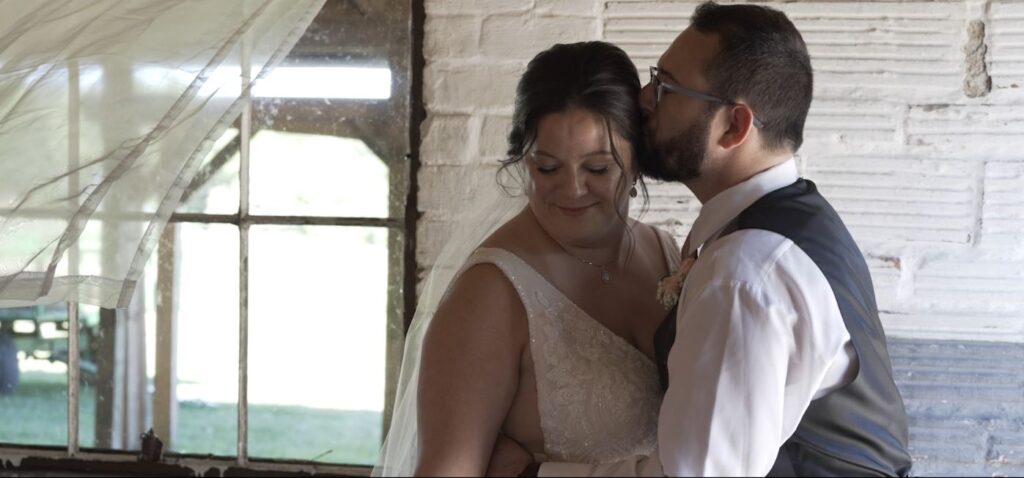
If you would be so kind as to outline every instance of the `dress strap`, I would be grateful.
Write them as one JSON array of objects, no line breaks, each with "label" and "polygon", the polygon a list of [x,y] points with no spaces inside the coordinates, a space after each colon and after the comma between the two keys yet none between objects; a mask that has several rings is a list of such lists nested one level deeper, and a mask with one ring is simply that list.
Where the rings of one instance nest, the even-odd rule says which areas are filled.
[{"label": "dress strap", "polygon": [[467,259],[453,279],[453,284],[467,269],[480,264],[492,264],[499,268],[513,287],[517,292],[531,322],[537,307],[536,301],[527,291],[526,286],[529,280],[529,276],[536,275],[536,272],[517,256],[511,252],[504,249],[490,247],[486,248],[482,247],[474,251]]},{"label": "dress strap", "polygon": [[681,255],[680,248],[673,236],[662,229],[652,226],[655,232],[670,274],[676,271],[681,261]]}]

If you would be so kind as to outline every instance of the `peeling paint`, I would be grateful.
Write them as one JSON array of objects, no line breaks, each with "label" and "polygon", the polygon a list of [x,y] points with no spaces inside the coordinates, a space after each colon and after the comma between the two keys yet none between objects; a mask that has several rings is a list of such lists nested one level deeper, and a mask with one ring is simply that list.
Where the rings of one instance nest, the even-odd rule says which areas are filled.
[{"label": "peeling paint", "polygon": [[992,80],[987,70],[986,55],[988,48],[985,42],[985,33],[986,27],[984,22],[980,20],[972,20],[967,26],[967,42],[964,48],[965,57],[965,75],[963,87],[965,95],[971,98],[985,97],[992,89]]}]

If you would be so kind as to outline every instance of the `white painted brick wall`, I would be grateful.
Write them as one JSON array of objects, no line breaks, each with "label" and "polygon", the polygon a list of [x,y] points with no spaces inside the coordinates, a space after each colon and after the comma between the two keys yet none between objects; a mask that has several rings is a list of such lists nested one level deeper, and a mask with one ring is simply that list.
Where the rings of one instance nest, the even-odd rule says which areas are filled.
[{"label": "white painted brick wall", "polygon": [[[869,260],[884,321],[891,336],[1024,341],[1024,1],[998,0],[836,1],[765,2],[787,12],[805,36],[816,72],[816,91],[800,156],[803,174],[816,182],[844,218]],[[516,81],[531,56],[555,43],[601,38],[619,45],[632,55],[642,75],[688,21],[697,1],[591,0],[426,0],[424,96],[428,115],[423,132],[418,257],[420,268],[431,266],[454,219],[471,205],[479,188],[493,187],[493,170],[504,152]],[[698,213],[700,204],[679,184],[652,184],[648,220],[683,238]],[[978,84],[977,69],[969,69],[970,22],[984,24],[983,62],[979,63],[991,77],[991,91],[968,97],[968,75]]]}]

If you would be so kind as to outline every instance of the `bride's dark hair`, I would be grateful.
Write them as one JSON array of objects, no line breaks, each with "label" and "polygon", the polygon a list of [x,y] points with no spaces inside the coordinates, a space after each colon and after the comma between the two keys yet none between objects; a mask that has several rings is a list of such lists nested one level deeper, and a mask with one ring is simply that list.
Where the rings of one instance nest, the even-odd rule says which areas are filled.
[{"label": "bride's dark hair", "polygon": [[[562,112],[572,108],[585,109],[603,119],[615,162],[625,172],[625,165],[611,140],[613,131],[626,140],[630,146],[634,164],[633,171],[643,198],[642,210],[646,210],[649,201],[647,189],[638,167],[639,156],[643,154],[642,113],[639,102],[641,86],[636,66],[621,48],[599,40],[567,44],[557,44],[535,56],[529,63],[517,86],[511,128],[508,138],[507,158],[502,161],[499,176],[515,168],[520,184],[524,181],[524,170],[520,165],[536,140],[538,123],[548,114]],[[623,174],[616,188],[616,200],[627,192],[626,174]]]}]

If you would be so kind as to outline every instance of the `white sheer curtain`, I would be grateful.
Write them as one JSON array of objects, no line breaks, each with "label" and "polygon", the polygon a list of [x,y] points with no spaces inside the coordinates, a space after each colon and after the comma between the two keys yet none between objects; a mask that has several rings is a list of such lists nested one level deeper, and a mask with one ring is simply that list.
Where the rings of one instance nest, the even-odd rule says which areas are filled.
[{"label": "white sheer curtain", "polygon": [[240,113],[242,95],[250,86],[242,74],[242,65],[249,65],[249,78],[258,79],[289,51],[323,5],[324,0],[0,0],[0,307],[71,301],[111,308],[127,306],[139,276],[168,219],[212,143]]}]

